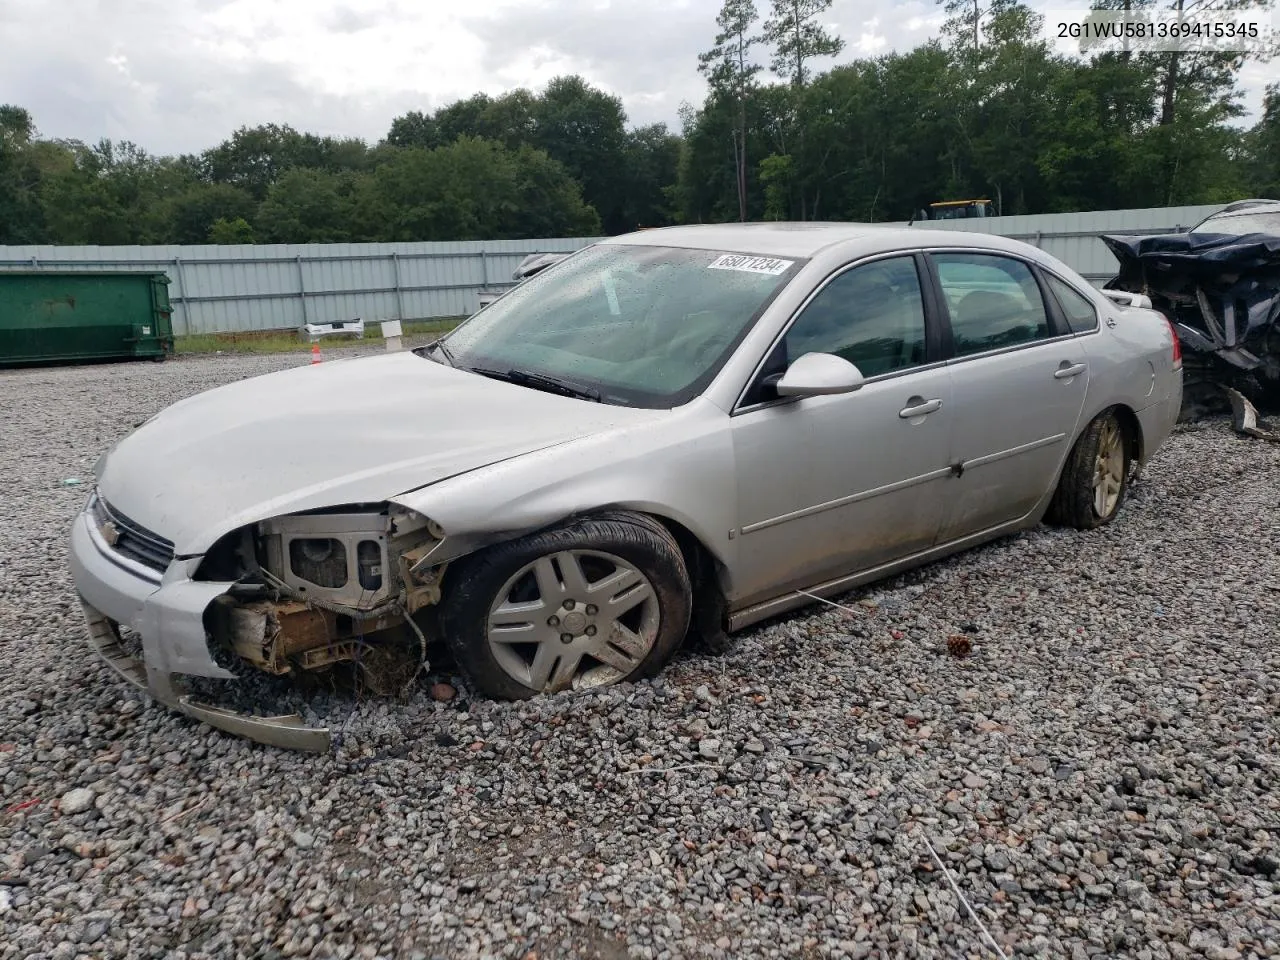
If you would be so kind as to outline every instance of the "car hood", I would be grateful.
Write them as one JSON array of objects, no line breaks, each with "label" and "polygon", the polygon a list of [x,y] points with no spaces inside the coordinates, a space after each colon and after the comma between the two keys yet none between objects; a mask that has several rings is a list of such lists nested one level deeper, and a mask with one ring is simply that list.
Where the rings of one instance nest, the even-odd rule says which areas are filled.
[{"label": "car hood", "polygon": [[374,503],[480,467],[580,437],[664,416],[670,412],[613,406],[554,395],[456,370],[405,351],[381,356],[308,365],[231,384],[182,400],[161,412],[115,446],[98,467],[98,490],[117,512],[174,542],[178,556],[201,554],[222,534],[248,523],[293,512],[354,503]]}]

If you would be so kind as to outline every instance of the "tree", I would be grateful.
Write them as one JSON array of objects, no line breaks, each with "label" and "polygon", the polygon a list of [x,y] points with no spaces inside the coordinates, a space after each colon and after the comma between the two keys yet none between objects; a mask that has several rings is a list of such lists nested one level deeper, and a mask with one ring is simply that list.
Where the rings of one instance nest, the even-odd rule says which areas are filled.
[{"label": "tree", "polygon": [[712,89],[732,99],[737,104],[737,123],[733,133],[733,146],[740,222],[747,219],[747,179],[746,100],[760,67],[749,61],[750,48],[760,39],[749,35],[758,17],[753,0],[725,0],[716,20],[719,29],[713,47],[699,56],[699,71],[707,77]]},{"label": "tree", "polygon": [[1249,184],[1248,192],[1254,196],[1280,198],[1280,83],[1267,87],[1262,118],[1250,132],[1247,141],[1247,157]]},{"label": "tree", "polygon": [[536,106],[534,117],[535,130],[533,144],[559,162],[582,186],[583,199],[597,210],[606,233],[615,234],[626,228],[624,210],[626,187],[621,175],[625,165],[625,115],[620,99],[591,86],[578,76],[565,76],[550,80]]},{"label": "tree", "polygon": [[805,64],[813,58],[835,56],[844,48],[843,40],[830,34],[816,19],[832,6],[832,0],[772,0],[772,16],[764,23],[762,39],[773,47],[771,67],[775,74],[789,79],[795,88],[803,88],[806,83]]},{"label": "tree", "polygon": [[30,114],[23,108],[12,105],[0,105],[0,243],[23,243],[38,242],[41,238],[41,213],[36,192],[39,177],[32,165],[31,142],[35,136],[35,126]]},{"label": "tree", "polygon": [[431,149],[441,145],[441,136],[438,124],[432,115],[417,111],[411,111],[393,120],[385,142],[398,147],[417,147]]},{"label": "tree", "polygon": [[642,227],[664,226],[673,222],[674,185],[677,181],[680,158],[681,139],[669,131],[665,124],[658,123],[628,132],[625,150],[625,178],[627,190],[623,212],[626,230]]},{"label": "tree", "polygon": [[9,104],[0,104],[0,145],[17,147],[28,145],[35,135],[35,129],[34,122],[29,112],[24,108]]},{"label": "tree", "polygon": [[208,242],[252,242],[237,240],[210,240],[211,232],[216,223],[247,222],[254,218],[257,206],[250,194],[241,188],[222,183],[210,183],[193,180],[187,188],[172,198],[163,213],[169,223],[166,241],[185,244],[196,244]]},{"label": "tree", "polygon": [[599,233],[601,226],[600,218],[594,209],[583,201],[579,184],[569,176],[562,165],[541,150],[526,145],[520,147],[512,159],[512,172],[518,200],[509,222],[505,227],[498,225],[497,231],[513,238],[526,238],[564,236],[589,236]]},{"label": "tree", "polygon": [[344,242],[353,239],[354,215],[353,195],[355,182],[351,174],[314,169],[295,168],[286,172],[270,188],[266,198],[259,207],[255,221],[255,234],[265,242],[310,243]]},{"label": "tree", "polygon": [[210,244],[251,244],[256,242],[252,226],[243,218],[237,218],[233,220],[220,218],[211,225],[207,239]]},{"label": "tree", "polygon": [[253,128],[243,127],[235,131],[229,139],[203,154],[209,178],[216,182],[227,183],[245,190],[256,200],[264,199],[270,187],[285,169],[298,164],[295,147],[300,134],[288,125],[269,124]]},{"label": "tree", "polygon": [[363,239],[402,241],[524,238],[539,236],[579,236],[597,233],[601,224],[594,210],[584,203],[578,189],[563,167],[544,152],[528,147],[513,152],[496,142],[466,136],[434,150],[409,148],[398,151],[357,184],[353,198],[357,235]]},{"label": "tree", "polygon": [[[1226,125],[1241,115],[1238,78],[1247,61],[1268,62],[1276,53],[1275,46],[1243,52],[1203,51],[1152,51],[1095,55],[1094,64],[1109,57],[1121,59],[1147,75],[1150,88],[1144,114],[1153,106],[1157,130],[1150,128],[1148,120],[1137,125],[1130,136],[1144,144],[1144,153],[1133,158],[1141,173],[1132,177],[1150,195],[1152,204],[1199,202],[1180,198],[1195,197],[1212,201],[1241,189],[1244,177],[1237,161],[1242,145],[1240,137]],[[1273,6],[1273,0],[1096,0],[1098,9],[1125,10],[1139,17],[1159,12],[1188,12],[1200,16],[1211,11],[1267,10]]]},{"label": "tree", "polygon": [[[725,149],[739,120],[737,104],[724,94],[713,90],[700,109],[684,111],[682,122],[683,140],[676,187],[673,191],[678,218],[683,222],[695,223],[733,220],[739,217],[737,166],[731,151]],[[781,118],[790,103],[790,90],[770,84],[756,89],[746,105],[746,141],[759,145],[755,153],[760,154],[785,150],[778,137]],[[749,173],[747,200],[747,219],[759,219],[765,214],[762,190],[751,188],[758,180],[759,163]]]},{"label": "tree", "polygon": [[253,128],[241,127],[227,140],[204,154],[200,160],[207,178],[215,182],[227,183],[245,190],[256,200],[264,200],[271,186],[288,170],[300,167],[334,171],[364,169],[370,164],[368,148],[362,141],[353,138],[340,140],[297,131],[289,125],[267,124]]}]

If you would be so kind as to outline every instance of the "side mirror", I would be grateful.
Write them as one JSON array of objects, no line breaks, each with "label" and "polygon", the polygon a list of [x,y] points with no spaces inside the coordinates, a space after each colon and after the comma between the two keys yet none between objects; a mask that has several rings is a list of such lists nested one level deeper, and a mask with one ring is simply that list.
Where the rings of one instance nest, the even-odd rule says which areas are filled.
[{"label": "side mirror", "polygon": [[821,353],[806,353],[793,362],[775,386],[778,396],[804,397],[848,393],[860,389],[864,383],[864,377],[855,365],[836,355]]}]

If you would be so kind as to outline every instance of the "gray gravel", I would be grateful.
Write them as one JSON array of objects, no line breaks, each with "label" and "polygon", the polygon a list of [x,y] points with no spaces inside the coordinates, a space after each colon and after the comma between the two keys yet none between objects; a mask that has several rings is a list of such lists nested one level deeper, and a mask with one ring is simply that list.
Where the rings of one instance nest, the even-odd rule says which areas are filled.
[{"label": "gray gravel", "polygon": [[[0,910],[0,957],[740,957],[993,956],[927,853],[927,837],[1007,954],[1065,957],[1280,957],[1279,790],[1280,447],[1235,438],[1221,421],[1183,427],[1147,471],[1116,524],[1095,534],[1039,530],[843,598],[853,613],[828,608],[750,630],[721,658],[686,652],[657,682],[516,704],[473,701],[462,678],[434,675],[460,691],[445,704],[422,692],[405,703],[353,703],[338,695],[314,699],[308,709],[344,728],[334,755],[318,758],[270,750],[222,735],[139,699],[89,654],[65,562],[64,536],[87,491],[64,480],[87,477],[98,452],[165,404],[203,388],[303,361],[297,354],[0,373]],[[973,645],[967,658],[948,653],[948,638],[963,633]]]}]

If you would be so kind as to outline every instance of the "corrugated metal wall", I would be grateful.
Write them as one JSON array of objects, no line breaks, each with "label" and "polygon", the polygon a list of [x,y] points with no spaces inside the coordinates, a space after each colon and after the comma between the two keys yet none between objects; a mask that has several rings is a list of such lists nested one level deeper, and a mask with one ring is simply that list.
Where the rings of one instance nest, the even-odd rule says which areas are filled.
[{"label": "corrugated metal wall", "polygon": [[362,318],[368,323],[389,319],[412,320],[466,315],[476,311],[481,291],[499,291],[511,285],[512,272],[529,253],[574,251],[593,241],[586,239],[561,239],[432,243],[390,243],[161,246],[0,246],[0,270],[133,270],[164,271],[169,275],[175,334],[188,334],[297,328],[305,322],[327,322]]},{"label": "corrugated metal wall", "polygon": [[[176,334],[297,328],[305,322],[326,322],[362,318],[368,323],[386,319],[420,319],[466,315],[476,310],[481,291],[498,291],[510,285],[512,272],[523,258],[533,252],[571,252],[593,241],[585,239],[545,239],[521,241],[474,241],[447,243],[153,246],[0,246],[0,269],[163,270],[170,276]],[[1114,274],[1115,260],[1097,237],[1099,233],[1158,233],[1187,228],[1222,206],[1208,205],[929,222],[928,227],[996,233],[1038,245],[1099,285]]]},{"label": "corrugated metal wall", "polygon": [[1097,235],[1106,233],[1153,234],[1185,230],[1222,208],[1224,204],[1000,217],[996,218],[922,222],[918,225],[934,228],[992,233],[1030,243],[1063,261],[1096,285],[1100,285],[1115,275],[1116,260]]}]

